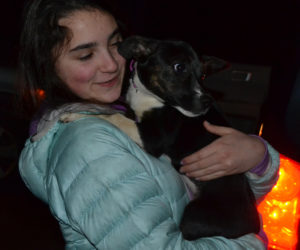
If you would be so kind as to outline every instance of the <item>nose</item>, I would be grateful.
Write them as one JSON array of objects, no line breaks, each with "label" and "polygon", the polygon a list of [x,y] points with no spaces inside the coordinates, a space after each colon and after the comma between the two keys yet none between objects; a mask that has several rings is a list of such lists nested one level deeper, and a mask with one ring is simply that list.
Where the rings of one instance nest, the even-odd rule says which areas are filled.
[{"label": "nose", "polygon": [[212,99],[210,96],[205,94],[206,95],[203,95],[200,99],[201,104],[204,109],[206,109],[210,107],[212,103],[213,100]]},{"label": "nose", "polygon": [[99,66],[98,64],[99,70],[103,73],[113,73],[117,71],[118,69],[118,62],[116,59],[115,55],[110,52],[111,51],[107,51],[103,53],[99,59]]},{"label": "nose", "polygon": [[207,112],[210,108],[213,102],[213,98],[206,94],[204,94],[200,97],[198,96],[194,96],[196,97],[192,99],[191,105],[189,109],[192,113],[199,114],[203,114]]}]

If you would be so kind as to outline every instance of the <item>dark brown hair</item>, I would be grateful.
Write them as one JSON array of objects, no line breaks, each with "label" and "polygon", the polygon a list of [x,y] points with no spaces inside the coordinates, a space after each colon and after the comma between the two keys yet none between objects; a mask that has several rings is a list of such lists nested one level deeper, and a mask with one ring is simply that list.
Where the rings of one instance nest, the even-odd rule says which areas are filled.
[{"label": "dark brown hair", "polygon": [[[38,110],[42,100],[50,107],[54,107],[69,102],[83,101],[72,93],[60,79],[55,70],[55,62],[63,46],[70,38],[68,29],[59,25],[59,20],[71,14],[72,12],[80,10],[98,10],[106,12],[115,17],[121,14],[111,0],[104,1],[102,0],[30,0],[25,7],[23,17],[23,28],[21,36],[18,78],[18,92],[19,90],[23,110],[30,116],[34,114]],[[123,22],[116,18],[117,24],[122,32],[124,29]],[[42,89],[45,93],[45,97],[38,95]]]}]

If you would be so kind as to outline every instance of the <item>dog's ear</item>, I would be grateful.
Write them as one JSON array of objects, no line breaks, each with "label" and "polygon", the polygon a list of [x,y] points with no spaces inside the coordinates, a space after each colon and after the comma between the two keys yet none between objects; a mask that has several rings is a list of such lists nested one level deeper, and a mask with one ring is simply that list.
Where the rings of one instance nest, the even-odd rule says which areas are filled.
[{"label": "dog's ear", "polygon": [[121,42],[118,48],[118,51],[124,58],[129,59],[134,59],[137,61],[144,61],[148,56],[154,52],[157,47],[158,43],[158,40],[148,38],[139,36],[131,36]]},{"label": "dog's ear", "polygon": [[203,70],[205,75],[208,76],[215,73],[219,72],[230,67],[230,63],[229,62],[219,58],[212,56],[203,55],[201,58],[201,60],[203,63],[204,70]]}]

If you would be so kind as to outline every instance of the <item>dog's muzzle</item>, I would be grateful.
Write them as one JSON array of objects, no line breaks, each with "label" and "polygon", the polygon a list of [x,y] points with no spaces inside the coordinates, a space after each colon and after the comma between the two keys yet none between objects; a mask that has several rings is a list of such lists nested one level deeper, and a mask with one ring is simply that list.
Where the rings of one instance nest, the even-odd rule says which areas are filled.
[{"label": "dog's muzzle", "polygon": [[213,100],[209,95],[205,95],[201,97],[200,98],[200,102],[203,109],[207,109],[210,108],[211,104],[212,105]]},{"label": "dog's muzzle", "polygon": [[213,100],[211,96],[204,94],[206,95],[202,95],[199,99],[199,97],[194,99],[193,102],[191,110],[191,112],[195,114],[202,115],[206,114],[207,112],[210,108],[213,102]]},{"label": "dog's muzzle", "polygon": [[184,102],[184,105],[181,105],[173,106],[183,114],[186,116],[191,117],[195,117],[199,116],[204,115],[208,112],[213,102],[213,99],[208,95],[204,95],[199,98],[199,96],[196,98],[192,98],[188,99],[191,100],[188,102]]}]

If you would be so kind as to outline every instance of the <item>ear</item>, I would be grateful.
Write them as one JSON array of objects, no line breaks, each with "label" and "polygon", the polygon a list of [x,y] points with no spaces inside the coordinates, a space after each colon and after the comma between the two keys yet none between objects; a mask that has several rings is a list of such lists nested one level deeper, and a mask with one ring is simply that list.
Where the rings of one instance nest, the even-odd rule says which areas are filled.
[{"label": "ear", "polygon": [[208,76],[215,73],[219,72],[225,69],[230,67],[230,63],[222,59],[216,57],[204,55],[201,58],[202,63],[203,61],[204,70],[204,74]]},{"label": "ear", "polygon": [[143,61],[151,54],[155,51],[159,42],[160,41],[144,37],[138,36],[131,36],[121,42],[118,48],[118,52],[125,58],[128,59],[134,59],[137,61]]}]

